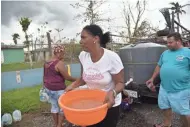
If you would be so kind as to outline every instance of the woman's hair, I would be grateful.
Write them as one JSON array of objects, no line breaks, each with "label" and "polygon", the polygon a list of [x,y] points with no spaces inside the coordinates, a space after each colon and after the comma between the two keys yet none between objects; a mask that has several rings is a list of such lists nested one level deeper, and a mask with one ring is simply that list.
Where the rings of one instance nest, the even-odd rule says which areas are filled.
[{"label": "woman's hair", "polygon": [[83,30],[85,30],[89,33],[94,36],[99,36],[100,40],[100,43],[101,47],[106,48],[106,45],[109,41],[110,43],[111,37],[110,39],[110,34],[111,33],[107,32],[103,34],[103,32],[101,28],[97,25],[93,24],[89,25],[88,25],[83,28]]},{"label": "woman's hair", "polygon": [[63,45],[57,45],[53,47],[53,52],[54,54],[62,52],[64,52],[65,48],[65,46]]}]

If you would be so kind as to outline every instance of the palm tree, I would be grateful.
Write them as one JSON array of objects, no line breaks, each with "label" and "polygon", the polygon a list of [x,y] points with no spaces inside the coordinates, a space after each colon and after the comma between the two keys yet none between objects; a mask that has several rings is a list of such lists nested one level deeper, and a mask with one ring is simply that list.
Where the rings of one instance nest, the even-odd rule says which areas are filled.
[{"label": "palm tree", "polygon": [[[180,19],[179,14],[184,14],[182,13],[186,14],[186,11],[182,9],[185,8],[183,7],[190,5],[190,4],[180,5],[177,1],[176,3],[172,2],[173,3],[169,3],[173,6],[169,9],[173,10],[176,15],[177,15],[178,23],[180,23]],[[179,32],[179,26],[177,26],[177,32]]]},{"label": "palm tree", "polygon": [[28,52],[29,50],[29,42],[27,32],[29,26],[32,21],[31,19],[30,21],[30,19],[26,17],[22,17],[19,22],[20,22],[20,24],[22,27],[22,29],[25,34],[26,44],[25,44],[28,48]]},{"label": "palm tree", "polygon": [[20,37],[18,33],[15,33],[12,35],[13,39],[14,42],[16,46],[17,44],[17,39],[20,39]]},{"label": "palm tree", "polygon": [[22,29],[25,34],[25,38],[26,40],[24,44],[27,46],[28,50],[29,57],[31,68],[33,68],[33,64],[30,51],[29,52],[30,43],[28,39],[27,31],[29,27],[30,23],[31,25],[32,20],[30,20],[30,19],[26,17],[22,17],[19,22],[22,27]]}]

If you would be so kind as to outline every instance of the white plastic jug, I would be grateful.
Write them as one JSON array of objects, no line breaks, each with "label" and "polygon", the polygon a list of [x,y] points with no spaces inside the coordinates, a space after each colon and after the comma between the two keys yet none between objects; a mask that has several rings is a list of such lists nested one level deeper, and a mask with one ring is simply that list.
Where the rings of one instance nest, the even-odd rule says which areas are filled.
[{"label": "white plastic jug", "polygon": [[41,103],[42,102],[48,102],[49,101],[49,97],[46,92],[45,89],[41,89],[39,93]]},{"label": "white plastic jug", "polygon": [[13,120],[16,121],[14,122],[21,121],[22,117],[21,112],[20,110],[15,110],[12,114]]},{"label": "white plastic jug", "polygon": [[11,125],[12,123],[12,118],[11,114],[7,113],[5,113],[2,117],[2,124],[5,125]]}]

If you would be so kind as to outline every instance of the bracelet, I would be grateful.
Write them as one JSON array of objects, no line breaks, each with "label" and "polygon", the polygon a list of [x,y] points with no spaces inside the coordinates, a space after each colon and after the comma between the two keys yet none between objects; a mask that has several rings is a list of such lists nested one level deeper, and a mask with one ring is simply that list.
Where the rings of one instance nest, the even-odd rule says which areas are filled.
[{"label": "bracelet", "polygon": [[112,89],[114,97],[114,99],[117,95],[116,91],[113,89]]}]

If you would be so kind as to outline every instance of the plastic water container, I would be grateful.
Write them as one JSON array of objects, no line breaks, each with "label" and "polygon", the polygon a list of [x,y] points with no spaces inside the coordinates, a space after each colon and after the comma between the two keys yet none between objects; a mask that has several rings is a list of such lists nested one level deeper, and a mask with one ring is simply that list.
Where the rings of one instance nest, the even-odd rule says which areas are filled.
[{"label": "plastic water container", "polygon": [[12,114],[13,120],[16,121],[14,122],[21,121],[22,117],[21,112],[20,110],[15,110]]},{"label": "plastic water container", "polygon": [[45,89],[41,89],[39,93],[41,103],[42,102],[49,102],[49,97],[46,92]]},{"label": "plastic water container", "polygon": [[12,123],[12,118],[11,114],[7,113],[5,113],[2,117],[2,124],[5,125],[11,125]]}]

